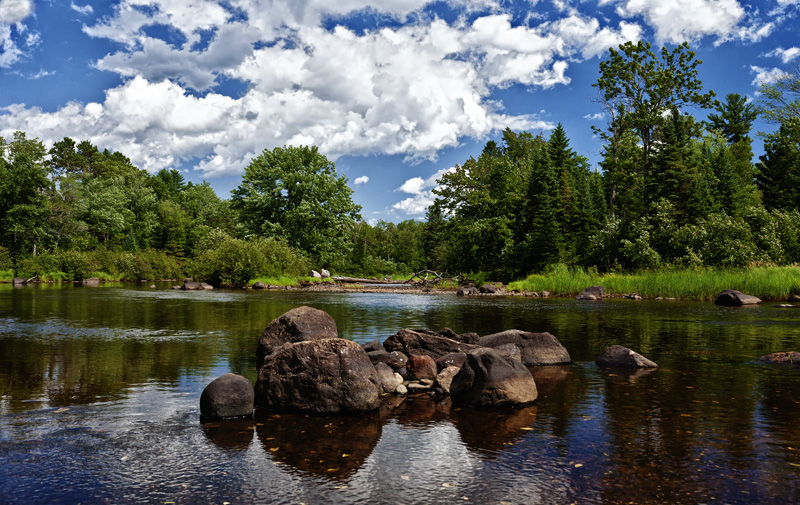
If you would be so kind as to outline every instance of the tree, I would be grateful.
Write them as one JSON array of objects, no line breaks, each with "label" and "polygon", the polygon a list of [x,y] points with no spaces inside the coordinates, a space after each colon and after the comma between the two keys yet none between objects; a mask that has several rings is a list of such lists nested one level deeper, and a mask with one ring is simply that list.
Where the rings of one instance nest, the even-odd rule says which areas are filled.
[{"label": "tree", "polygon": [[753,123],[758,115],[757,107],[752,103],[747,103],[747,98],[735,93],[726,94],[726,100],[724,103],[717,101],[714,107],[718,113],[712,113],[708,115],[711,128],[718,131],[724,135],[730,144],[733,144],[745,140],[748,136]]},{"label": "tree", "polygon": [[668,111],[675,109],[679,111],[686,106],[709,107],[714,92],[702,93],[702,83],[698,78],[697,66],[702,62],[694,58],[694,52],[690,50],[688,43],[683,43],[671,51],[663,46],[659,56],[652,52],[650,44],[641,41],[637,43],[627,42],[619,46],[619,50],[611,49],[608,59],[600,63],[600,76],[594,86],[600,91],[600,100],[611,119],[606,137],[614,141],[615,147],[626,130],[635,133],[641,146],[641,158],[640,169],[643,181],[643,211],[646,216],[650,200],[650,181],[654,152],[660,141],[659,134],[667,119]]},{"label": "tree", "polygon": [[353,203],[346,177],[337,175],[334,164],[318,151],[317,147],[287,147],[265,150],[246,167],[242,182],[232,193],[232,204],[240,214],[240,221],[245,234],[268,237],[285,238],[290,244],[303,250],[323,266],[336,266],[345,258],[351,246],[348,239],[350,230],[358,219],[361,207]]},{"label": "tree", "polygon": [[772,209],[778,209],[791,210],[800,208],[800,119],[789,121],[781,125],[778,131],[765,136],[764,149],[765,153],[760,158],[760,162],[757,167],[756,182],[761,192],[765,207]]},{"label": "tree", "polygon": [[800,120],[800,61],[794,65],[791,71],[786,73],[775,82],[762,84],[760,88],[760,111],[765,120],[775,123],[784,124]]}]

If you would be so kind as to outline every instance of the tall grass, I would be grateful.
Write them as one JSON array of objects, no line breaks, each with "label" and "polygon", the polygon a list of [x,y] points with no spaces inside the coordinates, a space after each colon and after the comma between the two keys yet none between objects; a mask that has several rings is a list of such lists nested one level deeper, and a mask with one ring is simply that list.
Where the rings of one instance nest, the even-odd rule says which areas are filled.
[{"label": "tall grass", "polygon": [[577,293],[592,285],[603,285],[609,294],[637,293],[646,298],[660,297],[693,300],[709,300],[715,298],[723,289],[735,289],[763,299],[782,300],[793,294],[800,294],[800,266],[768,267],[757,267],[741,270],[687,269],[676,269],[628,274],[610,273],[602,275],[592,271],[588,272],[581,268],[570,268],[564,265],[556,265],[543,274],[534,274],[523,280],[512,282],[509,286],[509,290],[522,291],[549,291],[555,295],[569,296]]}]

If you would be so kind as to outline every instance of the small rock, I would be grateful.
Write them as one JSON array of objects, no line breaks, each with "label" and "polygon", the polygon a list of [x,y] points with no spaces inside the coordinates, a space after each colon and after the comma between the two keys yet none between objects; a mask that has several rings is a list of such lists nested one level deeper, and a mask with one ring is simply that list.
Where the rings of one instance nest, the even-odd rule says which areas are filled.
[{"label": "small rock", "polygon": [[423,384],[419,382],[410,382],[407,386],[408,391],[411,392],[417,392],[430,389],[432,387],[429,385]]},{"label": "small rock", "polygon": [[430,356],[420,355],[413,355],[409,357],[407,368],[410,374],[418,379],[428,379],[432,380],[436,378],[438,371],[435,361]]},{"label": "small rock", "polygon": [[398,394],[404,395],[408,393],[408,390],[405,385],[401,384],[400,385],[399,384],[395,390],[395,393]]},{"label": "small rock", "polygon": [[266,289],[267,287],[265,283],[261,281],[258,281],[253,284],[252,289],[261,290]]},{"label": "small rock", "polygon": [[638,353],[620,345],[615,345],[608,348],[596,361],[597,365],[603,367],[649,368],[658,368],[657,364]]},{"label": "small rock", "polygon": [[578,293],[575,298],[577,300],[589,301],[593,301],[598,299],[598,297],[591,293],[587,291],[585,291]]},{"label": "small rock", "polygon": [[585,289],[584,291],[590,293],[596,297],[598,298],[602,298],[605,294],[606,291],[604,287],[599,285],[597,286],[591,286]]},{"label": "small rock", "polygon": [[445,368],[438,374],[434,383],[434,388],[438,388],[442,390],[443,394],[449,395],[452,381],[455,376],[459,371],[460,367],[450,366]]},{"label": "small rock", "polygon": [[156,288],[156,285],[155,284],[151,284],[150,287],[152,289]]},{"label": "small rock", "polygon": [[393,371],[390,366],[383,362],[379,362],[374,365],[380,383],[385,393],[393,393],[396,389],[398,384]]},{"label": "small rock", "polygon": [[717,297],[714,302],[715,305],[724,306],[734,306],[753,305],[761,303],[760,299],[754,296],[748,295],[736,290],[732,290],[728,289],[721,292]]},{"label": "small rock", "polygon": [[429,386],[433,385],[434,381],[430,379],[421,379],[420,378],[419,383],[424,385]]},{"label": "small rock", "polygon": [[404,379],[399,373],[395,372],[393,374],[394,378],[398,385],[402,385],[404,381]]},{"label": "small rock", "polygon": [[787,352],[779,352],[773,353],[760,357],[759,360],[763,362],[774,363],[800,364],[800,353],[793,351]]},{"label": "small rock", "polygon": [[541,293],[541,297],[545,298],[549,298],[551,295],[549,291],[543,290]]},{"label": "small rock", "polygon": [[462,352],[453,352],[455,353],[450,353],[436,360],[437,369],[441,372],[443,370],[448,367],[453,367],[460,368],[466,360],[466,353]]},{"label": "small rock", "polygon": [[310,276],[317,279],[321,279],[322,278],[321,274],[317,271],[316,270],[312,270]]},{"label": "small rock", "polygon": [[228,373],[216,379],[206,386],[201,395],[200,402],[201,414],[205,417],[213,420],[252,415],[254,407],[254,389],[250,382],[247,378],[232,373]]},{"label": "small rock", "polygon": [[331,275],[329,271],[325,269],[322,269],[320,273],[321,278],[325,279],[331,277]]},{"label": "small rock", "polygon": [[376,340],[362,344],[362,347],[367,353],[375,351],[385,351],[379,339],[374,339]]},{"label": "small rock", "polygon": [[633,293],[629,294],[625,294],[624,297],[624,298],[634,300],[640,300],[643,298],[637,293]]}]

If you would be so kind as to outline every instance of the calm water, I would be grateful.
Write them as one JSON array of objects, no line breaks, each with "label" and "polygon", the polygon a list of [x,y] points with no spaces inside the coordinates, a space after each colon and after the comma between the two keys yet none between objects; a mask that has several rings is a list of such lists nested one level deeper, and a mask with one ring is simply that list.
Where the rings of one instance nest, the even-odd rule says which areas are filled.
[{"label": "calm water", "polygon": [[[188,292],[121,284],[97,288],[43,286],[18,289],[0,284],[0,504],[255,503],[501,503],[506,504],[625,503],[800,503],[800,367],[753,364],[756,357],[773,351],[800,350],[800,310],[778,309],[772,305],[730,310],[709,303],[547,300],[512,298],[465,299],[442,295],[339,294],[224,291]],[[206,384],[223,373],[236,372],[254,380],[257,336],[272,319],[300,304],[327,310],[337,322],[341,336],[360,342],[386,338],[404,327],[449,328],[486,334],[511,328],[554,333],[568,349],[574,365],[533,369],[541,395],[534,405],[522,409],[476,412],[424,397],[386,404],[378,413],[356,417],[320,418],[259,413],[253,421],[202,425],[199,421],[199,396]],[[592,363],[607,345],[619,343],[637,350],[662,365],[658,370],[643,374],[608,373]]]}]

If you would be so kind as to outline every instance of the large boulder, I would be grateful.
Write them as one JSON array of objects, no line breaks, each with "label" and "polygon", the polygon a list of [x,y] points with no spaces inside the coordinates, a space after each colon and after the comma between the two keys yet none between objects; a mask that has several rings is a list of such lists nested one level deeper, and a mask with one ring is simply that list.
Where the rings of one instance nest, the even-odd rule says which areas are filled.
[{"label": "large boulder", "polygon": [[584,291],[593,295],[597,298],[602,298],[605,294],[606,290],[605,290],[604,286],[596,285],[595,286],[591,286],[586,288]]},{"label": "large boulder", "polygon": [[395,370],[406,367],[409,358],[403,353],[398,351],[388,352],[384,350],[379,350],[377,351],[372,351],[367,353],[371,362],[375,364],[380,362],[385,363]]},{"label": "large boulder", "polygon": [[596,295],[587,291],[581,291],[583,292],[578,293],[575,298],[576,300],[591,301],[597,300],[598,298]]},{"label": "large boulder", "polygon": [[203,282],[197,282],[188,280],[179,288],[185,290],[213,290],[213,286],[207,283]]},{"label": "large boulder", "polygon": [[253,415],[254,405],[254,389],[250,382],[247,378],[231,373],[227,373],[208,384],[201,394],[200,403],[201,414],[205,417],[212,420],[248,416]]},{"label": "large boulder", "polygon": [[357,343],[339,338],[332,338],[284,344],[266,357],[259,371],[255,390],[256,404],[267,409],[281,411],[294,411],[327,414],[370,411],[379,408],[382,385],[377,373],[365,351]]},{"label": "large boulder", "polygon": [[474,295],[478,294],[479,290],[476,287],[472,286],[462,286],[457,290],[456,295],[459,296],[467,296]]},{"label": "large boulder", "polygon": [[535,400],[538,394],[535,382],[531,374],[523,364],[513,359],[505,357],[492,349],[480,348],[467,353],[467,360],[452,380],[450,387],[450,393],[454,403],[477,408],[518,405],[529,403]]},{"label": "large boulder", "polygon": [[623,346],[619,345],[613,345],[605,350],[605,351],[596,361],[597,365],[604,367],[644,368],[658,368],[657,364],[638,353]]},{"label": "large boulder", "polygon": [[83,279],[81,283],[83,287],[84,286],[93,287],[98,287],[100,284],[100,279],[96,277],[92,277],[94,278]]},{"label": "large boulder", "polygon": [[493,294],[497,293],[497,287],[491,284],[483,284],[479,289],[480,293],[489,294]]},{"label": "large boulder", "polygon": [[538,333],[527,332],[514,329],[485,336],[479,340],[479,345],[483,347],[495,348],[510,343],[516,345],[520,351],[523,365],[551,365],[572,363],[568,352],[554,336],[548,332]]},{"label": "large boulder", "polygon": [[306,306],[303,306],[290,310],[272,321],[262,333],[259,339],[257,353],[257,369],[261,368],[264,358],[276,348],[286,343],[294,343],[304,341],[338,338],[338,331],[336,323],[330,315],[321,310]]},{"label": "large boulder", "polygon": [[761,303],[761,299],[754,296],[748,295],[736,290],[732,290],[728,289],[721,292],[714,301],[715,304],[721,306],[734,306],[753,305]]},{"label": "large boulder", "polygon": [[453,366],[453,367],[460,368],[466,360],[466,353],[462,352],[457,352],[455,353],[450,353],[437,359],[436,362],[437,368],[440,372],[445,368]]},{"label": "large boulder", "polygon": [[13,285],[25,285],[27,282],[25,278],[20,277],[16,277],[14,278],[13,279]]},{"label": "large boulder", "polygon": [[469,332],[459,334],[447,327],[445,327],[435,333],[430,330],[424,329],[417,329],[415,331],[439,336],[452,339],[462,343],[473,344],[477,344],[480,337],[477,333]]},{"label": "large boulder", "polygon": [[397,333],[388,338],[384,342],[384,348],[388,351],[399,351],[409,356],[414,355],[426,355],[431,357],[435,360],[447,354],[455,352],[462,352],[467,353],[479,346],[465,343],[430,332],[426,330],[416,330],[402,329]]}]

